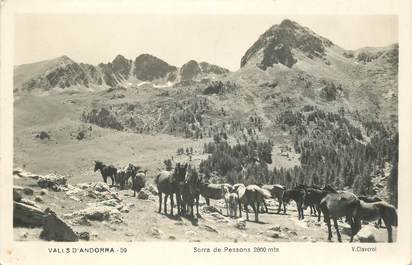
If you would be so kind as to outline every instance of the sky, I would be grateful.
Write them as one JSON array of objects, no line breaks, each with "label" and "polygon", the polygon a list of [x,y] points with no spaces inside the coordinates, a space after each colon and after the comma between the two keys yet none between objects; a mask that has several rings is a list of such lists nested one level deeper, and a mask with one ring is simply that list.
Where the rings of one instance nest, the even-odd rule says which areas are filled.
[{"label": "sky", "polygon": [[346,49],[356,49],[368,46],[385,46],[398,42],[398,16],[382,15],[354,16],[350,15],[283,16],[277,15],[193,15],[177,14],[171,15],[151,14],[115,14],[111,15],[83,14],[50,15],[46,14],[18,14],[15,21],[14,58],[15,65],[45,60],[65,55],[77,62],[89,63],[95,65],[101,62],[106,63],[113,60],[116,55],[121,54],[127,58],[132,59],[143,53],[149,53],[171,64],[179,67],[190,60],[205,61],[225,67],[233,71],[239,68],[241,58],[249,47],[271,26],[279,23],[286,18],[293,20]]}]

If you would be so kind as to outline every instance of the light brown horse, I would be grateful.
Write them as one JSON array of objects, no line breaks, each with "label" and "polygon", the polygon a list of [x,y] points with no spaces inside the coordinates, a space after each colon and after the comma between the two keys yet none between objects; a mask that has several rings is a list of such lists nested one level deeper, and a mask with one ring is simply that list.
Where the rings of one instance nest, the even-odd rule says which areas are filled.
[{"label": "light brown horse", "polygon": [[398,220],[397,212],[395,207],[383,201],[370,203],[360,200],[357,208],[353,216],[355,224],[359,226],[362,220],[370,222],[375,221],[381,218],[384,223],[388,233],[388,242],[393,242],[392,235],[392,226],[397,226]]},{"label": "light brown horse", "polygon": [[268,199],[272,197],[271,196],[270,192],[256,185],[249,185],[245,187],[243,184],[236,184],[235,186],[234,184],[234,189],[237,193],[239,198],[239,203],[240,217],[241,215],[241,204],[245,205],[244,206],[244,210],[246,211],[247,220],[249,220],[248,210],[248,206],[250,205],[254,211],[255,215],[255,222],[259,222],[258,215],[259,213],[258,208],[259,210],[259,205],[264,199]]},{"label": "light brown horse", "polygon": [[[279,184],[275,184],[273,185],[262,185],[261,189],[262,188],[267,190],[271,193],[271,197],[274,199],[277,199],[278,203],[278,208],[277,213],[280,213],[282,204],[283,202],[283,207],[284,215],[286,212],[286,208],[282,198],[286,189],[285,187]],[[265,202],[264,203],[265,209],[268,214],[268,209]]]}]

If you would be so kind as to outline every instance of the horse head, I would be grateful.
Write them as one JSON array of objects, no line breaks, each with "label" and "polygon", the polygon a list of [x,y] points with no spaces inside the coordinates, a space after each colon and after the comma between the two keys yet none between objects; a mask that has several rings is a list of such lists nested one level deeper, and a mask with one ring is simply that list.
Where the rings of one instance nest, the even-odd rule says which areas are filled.
[{"label": "horse head", "polygon": [[95,160],[95,164],[94,171],[95,172],[103,167],[103,163],[100,161]]}]

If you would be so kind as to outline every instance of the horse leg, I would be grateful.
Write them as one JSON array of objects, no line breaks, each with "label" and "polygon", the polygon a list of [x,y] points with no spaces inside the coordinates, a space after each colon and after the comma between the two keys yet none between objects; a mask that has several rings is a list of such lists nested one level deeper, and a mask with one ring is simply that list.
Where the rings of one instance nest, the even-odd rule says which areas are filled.
[{"label": "horse leg", "polygon": [[333,218],[333,220],[336,231],[339,243],[340,242],[342,242],[341,235],[339,231],[337,220],[337,218]]},{"label": "horse leg", "polygon": [[301,210],[298,202],[296,202],[298,215],[298,220],[301,220]]},{"label": "horse leg", "polygon": [[324,215],[324,221],[326,222],[328,230],[328,241],[331,241],[332,237],[331,224],[329,215],[325,210]]},{"label": "horse leg", "polygon": [[256,201],[256,207],[254,202],[253,201],[251,205],[255,213],[255,222],[259,222],[258,217],[260,205],[259,207],[259,201]]},{"label": "horse leg", "polygon": [[210,199],[209,198],[205,198],[207,206],[210,206]]},{"label": "horse leg", "polygon": [[281,199],[277,198],[278,200],[278,207],[277,214],[279,214],[281,210],[281,207],[282,203]]},{"label": "horse leg", "polygon": [[[178,215],[182,215],[184,204],[185,206],[185,202],[184,199],[181,198],[180,194],[176,193],[176,200]],[[171,198],[173,198],[173,194],[172,193]],[[173,209],[173,206],[172,207]]]},{"label": "horse leg", "polygon": [[162,199],[162,192],[160,192],[158,193],[159,199],[159,213],[161,213],[161,209]]},{"label": "horse leg", "polygon": [[263,198],[263,203],[265,208],[265,212],[268,213],[269,213],[268,210],[267,205],[264,199]]},{"label": "horse leg", "polygon": [[382,227],[382,218],[379,218],[377,222],[377,227],[378,229]]},{"label": "horse leg", "polygon": [[225,200],[225,205],[227,213],[228,218],[229,216],[229,210],[228,199],[227,198],[223,199]]},{"label": "horse leg", "polygon": [[[173,216],[174,201],[173,192],[170,196],[171,204],[171,216]],[[177,206],[178,210],[179,208],[179,203]],[[178,202],[178,199],[177,200]],[[178,211],[179,213],[179,210]]]},{"label": "horse leg", "polygon": [[316,205],[317,214],[318,218],[318,222],[320,222],[321,214],[320,206],[318,205]]},{"label": "horse leg", "polygon": [[301,219],[303,220],[304,219],[304,215],[303,206],[302,208],[303,201],[300,201],[299,204],[299,206],[301,214]]},{"label": "horse leg", "polygon": [[391,243],[393,242],[392,233],[392,227],[389,221],[385,218],[383,218],[383,221],[387,230],[388,234],[388,242]]},{"label": "horse leg", "polygon": [[194,218],[194,206],[195,200],[192,196],[190,201],[191,211],[191,217]]},{"label": "horse leg", "polygon": [[167,200],[169,195],[165,193],[164,204],[164,214],[167,215]]},{"label": "horse leg", "polygon": [[199,209],[198,211],[199,205],[199,196],[196,196],[196,206],[197,216],[199,216]]},{"label": "horse leg", "polygon": [[355,213],[354,217],[349,218],[349,222],[351,225],[352,234],[351,235],[350,242],[354,242],[353,241],[354,236],[358,233],[361,228],[361,220],[358,216],[357,218],[357,213]]},{"label": "horse leg", "polygon": [[244,203],[244,206],[245,210],[247,217],[246,215],[248,222],[249,220],[248,211],[248,207],[247,203]]},{"label": "horse leg", "polygon": [[239,213],[239,217],[242,217],[242,215],[241,202],[239,198],[238,201]]}]

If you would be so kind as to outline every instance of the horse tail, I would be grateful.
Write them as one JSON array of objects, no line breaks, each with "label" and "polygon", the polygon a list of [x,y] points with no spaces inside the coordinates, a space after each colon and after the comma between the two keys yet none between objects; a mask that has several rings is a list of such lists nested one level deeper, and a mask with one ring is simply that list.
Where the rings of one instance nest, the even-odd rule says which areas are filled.
[{"label": "horse tail", "polygon": [[256,192],[258,192],[263,198],[268,199],[272,197],[270,192],[265,189],[258,187],[255,188]]}]

